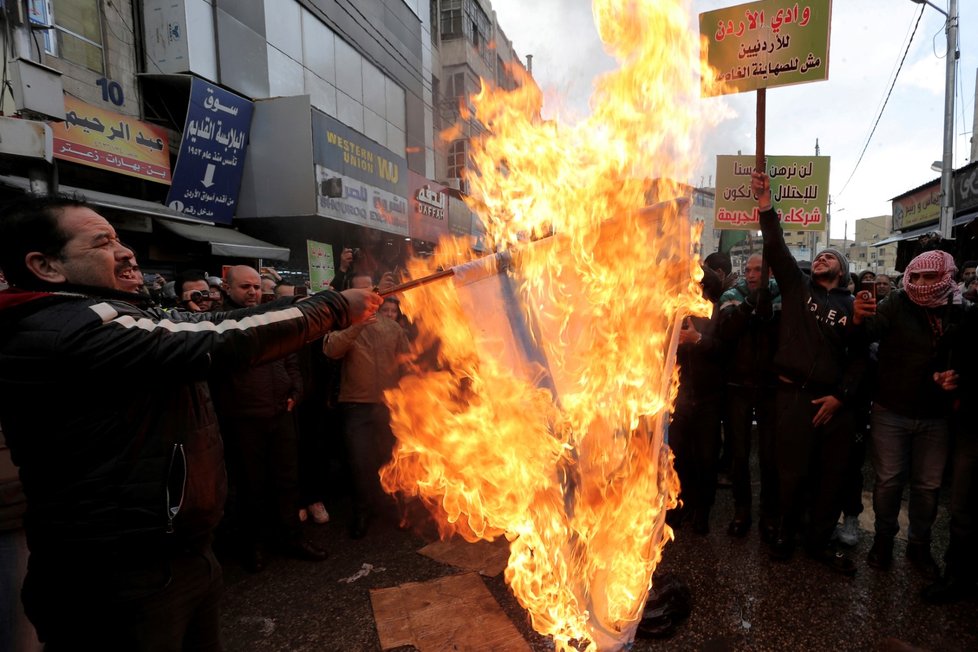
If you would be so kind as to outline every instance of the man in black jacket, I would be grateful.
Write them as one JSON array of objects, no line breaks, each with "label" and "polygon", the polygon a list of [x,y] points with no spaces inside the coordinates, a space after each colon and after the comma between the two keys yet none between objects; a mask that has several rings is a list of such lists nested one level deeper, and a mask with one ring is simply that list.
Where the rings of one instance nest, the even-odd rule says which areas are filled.
[{"label": "man in black jacket", "polygon": [[928,251],[914,258],[906,267],[904,288],[891,293],[877,306],[873,296],[863,292],[857,294],[855,320],[867,341],[879,341],[877,379],[871,418],[871,456],[876,476],[874,485],[875,539],[867,558],[869,566],[882,570],[890,568],[903,490],[909,479],[909,523],[906,557],[926,577],[935,580],[939,572],[930,550],[931,529],[937,515],[938,497],[948,453],[951,397],[933,382],[933,373],[947,370],[949,361],[948,336],[963,319],[965,308],[954,275],[956,270],[952,256],[944,251]]},{"label": "man in black jacket", "polygon": [[256,364],[287,354],[336,327],[344,327],[373,313],[381,301],[365,292],[323,292],[303,302],[222,313],[163,312],[140,304],[133,252],[121,243],[112,226],[89,206],[69,198],[35,198],[7,208],[0,215],[0,265],[12,287],[0,293],[0,419],[28,500],[25,521],[30,557],[23,593],[25,608],[43,641],[60,649],[136,650],[155,649],[220,649],[218,604],[222,574],[210,548],[211,533],[221,516],[226,487],[221,440],[205,379],[212,368]]},{"label": "man in black jacket", "polygon": [[[220,370],[211,377],[210,384],[226,447],[231,482],[237,499],[233,511],[242,540],[243,565],[251,572],[260,572],[265,566],[265,546],[272,544],[291,556],[312,561],[324,560],[328,554],[303,536],[299,514],[298,455],[294,410],[302,396],[302,382],[297,355],[290,354],[281,358],[239,370]],[[255,268],[239,265],[228,269],[226,281],[226,307],[233,310],[258,306],[262,295],[262,279]],[[287,305],[291,303],[288,299],[279,299]]]},{"label": "man in black jacket", "polygon": [[778,375],[776,456],[779,481],[779,519],[771,550],[772,559],[787,560],[793,552],[795,533],[802,516],[804,494],[810,493],[809,523],[805,536],[805,549],[809,556],[843,575],[855,574],[855,566],[849,558],[831,545],[831,538],[840,510],[840,492],[843,473],[851,447],[852,430],[851,415],[845,403],[854,393],[862,372],[863,357],[849,347],[849,330],[853,312],[853,300],[846,288],[848,269],[847,259],[835,249],[822,250],[812,262],[810,279],[803,274],[786,246],[778,216],[771,203],[770,181],[766,173],[754,172],[752,188],[760,210],[760,223],[764,240],[764,254],[781,290],[782,308],[777,351],[773,366]]}]

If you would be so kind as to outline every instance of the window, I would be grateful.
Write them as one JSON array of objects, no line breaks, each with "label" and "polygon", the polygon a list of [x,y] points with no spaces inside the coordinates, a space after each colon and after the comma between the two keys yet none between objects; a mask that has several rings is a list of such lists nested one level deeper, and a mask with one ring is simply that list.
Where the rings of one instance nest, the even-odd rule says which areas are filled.
[{"label": "window", "polygon": [[55,29],[44,31],[44,49],[47,53],[100,73],[104,72],[102,21],[99,6],[99,0],[31,0],[30,15],[35,22],[41,23],[42,16],[47,18],[46,24],[52,24]]},{"label": "window", "polygon": [[462,8],[463,0],[442,0],[440,16],[441,16],[440,34],[442,40],[449,40],[463,38],[463,13]]},{"label": "window", "polygon": [[460,101],[464,101],[466,97],[465,80],[465,72],[457,72],[459,73],[454,73],[450,79],[450,86],[448,96],[458,99]]},{"label": "window", "polygon": [[467,142],[464,138],[452,142],[448,154],[448,178],[462,178],[464,170],[466,166]]},{"label": "window", "polygon": [[467,4],[467,12],[471,21],[470,25],[471,33],[468,35],[473,45],[488,66],[493,66],[493,53],[490,47],[491,35],[491,23],[487,15],[476,0],[466,0]]}]

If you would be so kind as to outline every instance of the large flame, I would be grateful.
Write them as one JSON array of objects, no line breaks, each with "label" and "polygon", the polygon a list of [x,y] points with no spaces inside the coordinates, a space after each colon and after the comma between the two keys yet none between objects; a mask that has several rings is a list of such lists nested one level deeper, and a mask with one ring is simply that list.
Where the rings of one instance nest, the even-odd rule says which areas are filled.
[{"label": "large flame", "polygon": [[[676,504],[678,483],[662,433],[675,390],[675,325],[685,313],[710,314],[697,286],[701,273],[693,244],[697,237],[680,203],[667,202],[652,210],[642,210],[652,201],[672,198],[684,192],[671,179],[689,179],[694,168],[699,89],[698,39],[687,4],[679,0],[595,0],[594,13],[600,36],[621,68],[597,81],[590,118],[570,127],[540,120],[541,94],[532,82],[510,92],[486,87],[473,99],[476,116],[491,132],[473,145],[472,204],[484,221],[494,249],[514,251],[515,271],[503,271],[516,283],[519,306],[543,363],[515,369],[500,336],[473,322],[473,307],[452,282],[435,283],[406,293],[401,306],[419,325],[416,351],[438,359],[386,394],[398,443],[392,462],[381,473],[385,488],[421,498],[436,517],[444,535],[456,533],[471,541],[505,536],[512,544],[506,579],[538,631],[553,637],[559,649],[614,649],[628,642],[640,617],[652,574],[671,531],[664,523],[665,511]],[[462,263],[465,243],[441,242],[437,258],[427,266],[414,262],[412,276]]]}]

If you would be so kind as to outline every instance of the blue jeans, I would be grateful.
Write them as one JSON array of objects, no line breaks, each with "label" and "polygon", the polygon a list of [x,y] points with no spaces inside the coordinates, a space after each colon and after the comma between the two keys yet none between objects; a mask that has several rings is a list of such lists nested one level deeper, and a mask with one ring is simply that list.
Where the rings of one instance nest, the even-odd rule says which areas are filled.
[{"label": "blue jeans", "polygon": [[876,475],[873,496],[875,516],[875,530],[878,537],[893,538],[899,530],[898,517],[904,485],[910,483],[908,540],[917,543],[929,543],[938,507],[938,496],[947,457],[949,436],[947,420],[943,418],[933,419],[916,419],[902,416],[875,403],[871,418],[872,461]]}]

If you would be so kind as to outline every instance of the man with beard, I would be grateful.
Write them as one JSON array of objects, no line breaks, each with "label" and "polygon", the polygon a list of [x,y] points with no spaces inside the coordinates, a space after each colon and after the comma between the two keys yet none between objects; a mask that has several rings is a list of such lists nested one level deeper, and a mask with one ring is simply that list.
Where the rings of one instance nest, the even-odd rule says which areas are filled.
[{"label": "man with beard", "polygon": [[909,524],[905,557],[928,579],[936,579],[939,571],[930,550],[931,529],[937,515],[938,497],[948,453],[951,397],[933,382],[933,373],[947,370],[949,336],[963,319],[965,310],[959,288],[954,277],[956,269],[951,254],[936,250],[917,255],[905,268],[905,288],[889,295],[878,305],[872,294],[861,292],[856,296],[854,320],[868,341],[879,341],[877,374],[871,419],[871,455],[876,476],[874,485],[875,539],[866,561],[873,569],[888,570],[892,562],[894,538],[899,529],[897,518],[905,483],[909,480]]},{"label": "man with beard", "polygon": [[295,350],[334,327],[345,327],[374,313],[381,300],[365,292],[323,292],[301,303],[285,303],[226,313],[199,314],[142,307],[133,252],[121,243],[113,227],[87,204],[65,197],[30,198],[0,210],[0,265],[12,287],[0,293],[0,421],[28,501],[24,523],[31,557],[22,595],[26,611],[42,640],[53,649],[132,650],[219,649],[219,604],[222,572],[211,550],[211,534],[221,516],[226,488],[221,440],[205,378],[212,369],[262,363]]},{"label": "man with beard", "polygon": [[766,287],[762,287],[762,255],[755,254],[748,259],[743,279],[721,296],[718,334],[728,352],[725,357],[726,397],[726,429],[732,445],[731,477],[735,509],[734,517],[728,527],[728,534],[735,537],[745,537],[752,523],[750,461],[752,422],[756,419],[758,426],[761,491],[760,496],[760,522],[762,538],[769,544],[773,537],[778,511],[776,467],[774,457],[776,374],[773,367],[781,309],[780,291],[775,281],[769,278]]},{"label": "man with beard", "polygon": [[[852,435],[851,417],[846,403],[854,395],[862,372],[863,357],[850,351],[848,332],[853,313],[853,298],[846,289],[849,275],[847,258],[835,249],[824,249],[812,262],[810,279],[802,273],[785,243],[777,212],[772,208],[769,176],[760,171],[752,174],[752,188],[760,210],[760,223],[764,240],[764,256],[768,261],[781,291],[782,307],[774,369],[778,376],[775,457],[778,471],[779,501],[778,523],[771,546],[771,558],[786,561],[793,553],[796,531],[806,510],[810,516],[805,538],[805,553],[834,571],[851,577],[856,571],[854,563],[830,543],[839,512],[842,477],[850,450]],[[811,503],[803,505],[808,494]]]}]

